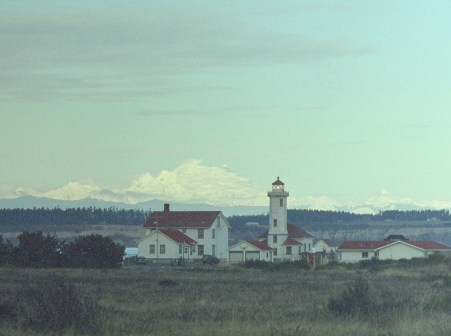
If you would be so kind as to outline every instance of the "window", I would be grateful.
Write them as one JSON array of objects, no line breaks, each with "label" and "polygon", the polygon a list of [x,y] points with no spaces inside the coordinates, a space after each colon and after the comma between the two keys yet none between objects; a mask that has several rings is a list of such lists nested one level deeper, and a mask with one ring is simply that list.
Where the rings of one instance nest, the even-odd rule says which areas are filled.
[{"label": "window", "polygon": [[160,254],[165,254],[165,245],[163,244],[161,245],[160,246]]},{"label": "window", "polygon": [[198,255],[203,255],[204,253],[204,246],[202,245],[198,245]]},{"label": "window", "polygon": [[374,252],[374,257],[377,258],[379,257],[379,252],[377,251]]},{"label": "window", "polygon": [[308,246],[308,251],[311,251],[311,243],[309,243]]},{"label": "window", "polygon": [[183,245],[179,244],[179,254],[182,254],[182,246]]},{"label": "window", "polygon": [[153,244],[151,245],[149,245],[149,254],[155,254],[155,245]]},{"label": "window", "polygon": [[299,254],[303,253],[302,252],[302,243],[299,247]]},{"label": "window", "polygon": [[190,248],[191,254],[190,252],[191,256],[194,252],[195,254],[195,246],[191,246],[191,250]]},{"label": "window", "polygon": [[198,229],[198,239],[203,239],[204,237],[204,229]]},{"label": "window", "polygon": [[282,204],[284,203],[282,197],[280,200],[280,207],[281,207],[285,206]]},{"label": "window", "polygon": [[275,235],[273,235],[273,243],[277,243],[277,236]]},{"label": "window", "polygon": [[362,258],[368,258],[368,252],[362,252]]},{"label": "window", "polygon": [[286,254],[288,255],[292,255],[292,247],[290,246],[286,246]]},{"label": "window", "polygon": [[277,219],[273,219],[273,227],[277,227]]},{"label": "window", "polygon": [[277,249],[278,248],[274,249],[274,256],[277,256]]},{"label": "window", "polygon": [[212,229],[212,239],[215,239],[215,229]]},{"label": "window", "polygon": [[215,246],[213,243],[212,248],[212,255],[215,256]]}]

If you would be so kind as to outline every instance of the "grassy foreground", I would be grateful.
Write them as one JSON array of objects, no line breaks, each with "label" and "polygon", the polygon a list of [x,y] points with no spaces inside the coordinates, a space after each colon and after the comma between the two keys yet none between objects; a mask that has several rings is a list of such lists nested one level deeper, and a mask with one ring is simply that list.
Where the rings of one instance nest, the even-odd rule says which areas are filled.
[{"label": "grassy foreground", "polygon": [[[238,266],[220,265],[205,268],[148,270],[140,269],[105,270],[69,270],[0,268],[0,335],[77,335],[82,333],[96,335],[237,335],[347,335],[372,335],[377,336],[406,335],[451,335],[451,265],[447,262],[433,265],[405,265],[394,264],[373,268],[336,266],[318,270],[284,269],[273,270],[247,269]],[[75,319],[71,328],[58,332],[40,329],[39,321],[54,313],[48,321],[56,326],[78,314],[81,319]],[[55,301],[57,308],[42,308],[41,298]],[[57,315],[68,308],[62,304],[65,300],[74,303],[62,316]],[[35,305],[46,311],[45,317],[31,308]],[[363,283],[365,288],[355,288],[358,283]]]}]

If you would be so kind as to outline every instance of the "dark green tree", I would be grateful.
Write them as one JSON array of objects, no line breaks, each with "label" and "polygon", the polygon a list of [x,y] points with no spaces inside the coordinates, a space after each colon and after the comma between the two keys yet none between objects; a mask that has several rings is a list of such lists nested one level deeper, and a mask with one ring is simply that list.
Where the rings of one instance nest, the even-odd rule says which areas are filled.
[{"label": "dark green tree", "polygon": [[61,247],[54,236],[48,234],[44,235],[41,231],[33,232],[24,231],[23,233],[18,236],[19,243],[18,247],[14,249],[14,260],[17,265],[25,267],[56,267],[60,265]]},{"label": "dark green tree", "polygon": [[13,251],[13,247],[10,241],[4,241],[3,237],[4,236],[0,235],[0,265],[3,265],[8,264],[12,261]]},{"label": "dark green tree", "polygon": [[96,234],[79,236],[72,242],[66,245],[65,245],[63,253],[64,259],[64,264],[69,267],[94,268],[113,268],[119,266],[123,258],[125,252],[125,248],[123,245],[113,242],[111,238]]}]

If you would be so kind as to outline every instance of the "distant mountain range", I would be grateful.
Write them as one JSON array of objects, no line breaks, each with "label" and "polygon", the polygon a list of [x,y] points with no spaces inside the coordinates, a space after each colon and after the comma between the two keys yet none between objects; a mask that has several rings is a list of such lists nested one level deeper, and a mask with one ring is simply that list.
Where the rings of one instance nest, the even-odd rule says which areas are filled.
[{"label": "distant mountain range", "polygon": [[[15,198],[0,199],[0,208],[52,208],[59,207],[63,209],[67,208],[90,207],[104,208],[113,207],[124,209],[139,209],[157,211],[162,210],[165,203],[169,203],[172,210],[179,211],[183,210],[187,211],[194,210],[214,211],[215,210],[222,211],[226,216],[237,215],[258,215],[268,213],[268,206],[217,206],[204,203],[181,203],[156,199],[134,204],[130,204],[123,202],[106,201],[92,198],[87,198],[79,200],[60,200],[51,198],[31,196],[27,195]],[[436,202],[422,203],[414,202],[408,199],[399,199],[387,194],[381,194],[380,196],[369,199],[364,204],[338,205],[331,199],[325,197],[315,198],[307,198],[300,201],[298,206],[289,206],[289,208],[351,212],[362,214],[372,214],[386,210],[410,210],[433,209],[447,209],[451,208],[450,204],[443,202]]]},{"label": "distant mountain range", "polygon": [[188,203],[177,203],[168,201],[154,200],[134,204],[130,204],[123,202],[116,202],[106,201],[90,198],[79,200],[58,200],[50,198],[29,196],[20,196],[22,197],[7,199],[0,199],[0,208],[42,208],[52,208],[59,207],[63,209],[70,208],[94,207],[101,208],[115,207],[122,209],[137,209],[157,211],[162,211],[165,203],[170,203],[170,210],[179,211],[189,211],[193,210],[212,211],[222,211],[226,216],[237,215],[253,215],[266,214],[268,211],[268,207],[260,206],[222,206],[222,207],[201,203],[192,204]]}]

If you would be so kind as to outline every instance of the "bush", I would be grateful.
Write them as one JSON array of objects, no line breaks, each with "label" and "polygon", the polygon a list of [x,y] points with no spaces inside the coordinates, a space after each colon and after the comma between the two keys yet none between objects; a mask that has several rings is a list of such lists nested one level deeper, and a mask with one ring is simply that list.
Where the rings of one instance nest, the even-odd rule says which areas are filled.
[{"label": "bush", "polygon": [[44,235],[41,231],[33,232],[29,232],[25,231],[18,236],[19,242],[18,247],[14,249],[13,254],[16,264],[25,267],[56,267],[60,265],[60,259],[61,255],[60,252],[61,248],[55,237],[48,234]]},{"label": "bush", "polygon": [[266,270],[271,271],[286,270],[307,269],[311,269],[306,260],[291,261],[273,262],[268,262],[260,260],[248,260],[242,265],[246,268],[253,268]]},{"label": "bush", "polygon": [[111,238],[96,234],[81,236],[77,237],[74,241],[67,245],[65,245],[63,250],[64,262],[68,267],[97,268],[111,268],[118,267],[122,262],[125,250],[125,246],[113,242]]},{"label": "bush", "polygon": [[28,285],[19,292],[16,302],[16,312],[17,322],[22,328],[39,332],[49,332],[59,334],[65,331],[72,331],[78,335],[86,334],[93,335],[97,334],[100,328],[99,321],[99,307],[97,301],[91,297],[81,296],[78,292],[75,287],[67,278],[59,276],[52,276],[51,278],[33,285]]},{"label": "bush", "polygon": [[0,265],[3,265],[11,263],[13,254],[13,247],[10,241],[6,240],[8,241],[5,242],[2,235],[0,235]]},{"label": "bush", "polygon": [[355,315],[360,314],[365,315],[369,313],[374,305],[371,299],[368,281],[361,277],[355,279],[354,283],[350,285],[344,289],[339,297],[335,298],[330,298],[327,306],[329,310],[333,312],[338,315],[347,316]]},{"label": "bush", "polygon": [[171,279],[162,279],[159,283],[160,286],[167,287],[172,287],[177,285],[177,282]]}]

